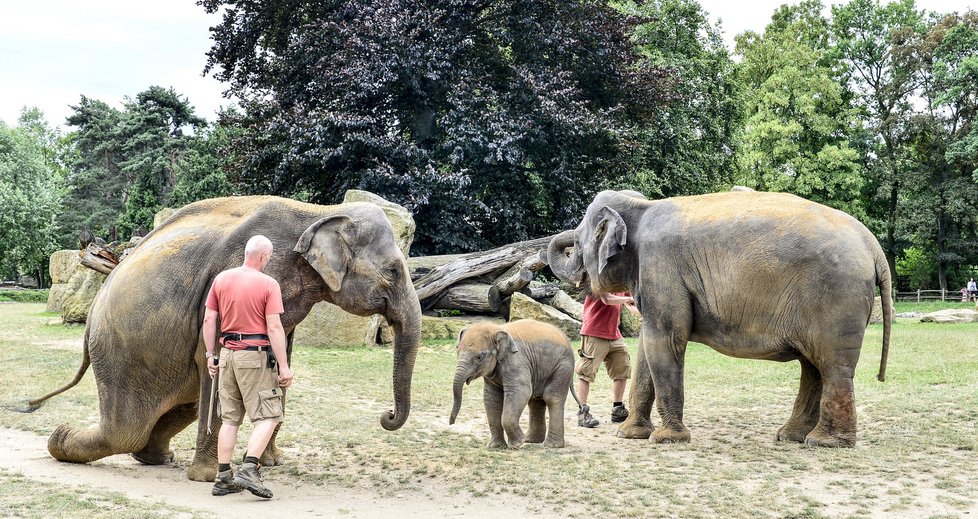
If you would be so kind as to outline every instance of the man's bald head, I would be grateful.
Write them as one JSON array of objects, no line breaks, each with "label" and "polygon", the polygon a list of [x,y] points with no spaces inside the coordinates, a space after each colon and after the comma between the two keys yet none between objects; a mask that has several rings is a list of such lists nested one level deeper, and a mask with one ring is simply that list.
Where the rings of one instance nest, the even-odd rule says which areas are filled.
[{"label": "man's bald head", "polygon": [[[262,263],[262,256],[267,253],[268,257],[270,258],[273,248],[271,241],[266,237],[262,235],[255,235],[250,238],[246,244],[245,251],[245,259],[246,263]],[[265,267],[263,263],[261,267]]]}]

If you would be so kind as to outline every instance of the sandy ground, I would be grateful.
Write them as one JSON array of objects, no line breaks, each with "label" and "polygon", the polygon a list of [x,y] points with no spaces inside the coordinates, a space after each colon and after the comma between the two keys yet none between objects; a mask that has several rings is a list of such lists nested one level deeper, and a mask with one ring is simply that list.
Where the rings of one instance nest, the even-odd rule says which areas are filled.
[{"label": "sandy ground", "polygon": [[[189,481],[181,467],[141,465],[127,455],[117,455],[89,464],[73,464],[56,461],[46,451],[47,438],[32,433],[0,427],[0,452],[4,452],[4,469],[34,480],[76,487],[87,485],[97,489],[120,493],[133,500],[160,502],[227,517],[241,517],[258,513],[262,517],[287,517],[291,519],[306,517],[399,518],[461,517],[472,518],[523,517],[531,504],[517,496],[495,496],[491,498],[477,498],[465,495],[446,495],[433,483],[421,493],[406,492],[393,497],[382,497],[369,489],[320,487],[280,478],[270,479],[266,482],[276,495],[272,500],[259,499],[247,493],[220,497],[210,496],[211,484]],[[535,511],[533,517],[561,517]]]}]

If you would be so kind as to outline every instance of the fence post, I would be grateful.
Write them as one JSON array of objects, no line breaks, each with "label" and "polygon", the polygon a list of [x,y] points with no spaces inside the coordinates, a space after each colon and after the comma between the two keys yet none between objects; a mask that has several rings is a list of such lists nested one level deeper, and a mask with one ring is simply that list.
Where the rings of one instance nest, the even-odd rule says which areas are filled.
[{"label": "fence post", "polygon": [[941,299],[943,303],[945,300],[946,290],[947,289],[943,288],[941,290]]},{"label": "fence post", "polygon": [[918,287],[917,294],[917,302],[920,303],[921,301],[921,291]]}]

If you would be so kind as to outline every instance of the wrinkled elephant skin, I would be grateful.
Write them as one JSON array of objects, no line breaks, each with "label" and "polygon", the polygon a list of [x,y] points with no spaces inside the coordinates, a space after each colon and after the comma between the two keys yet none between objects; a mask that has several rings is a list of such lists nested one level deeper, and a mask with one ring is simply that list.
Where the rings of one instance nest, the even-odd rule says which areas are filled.
[{"label": "wrinkled elephant skin", "polygon": [[[263,234],[272,240],[275,250],[265,272],[280,282],[285,310],[281,320],[289,337],[290,355],[292,331],[318,301],[329,301],[356,315],[382,314],[395,330],[393,373],[394,409],[380,416],[384,429],[398,429],[408,417],[413,366],[420,338],[420,306],[402,254],[395,244],[390,224],[379,207],[364,202],[325,207],[275,197],[236,197],[206,200],[186,206],[153,232],[111,273],[93,303],[85,335],[85,371],[90,358],[99,394],[100,424],[86,431],[62,425],[49,437],[49,452],[59,460],[84,463],[114,454],[131,453],[139,461],[151,464],[168,463],[173,457],[169,440],[193,421],[198,420],[196,455],[187,475],[194,480],[213,480],[216,470],[216,437],[220,424],[216,413],[209,434],[206,420],[211,379],[206,375],[201,327],[205,299],[212,281],[219,272],[242,264],[244,244],[251,235]],[[272,440],[262,459],[265,464],[281,463],[281,454]]]},{"label": "wrinkled elephant skin", "polygon": [[[696,340],[732,357],[800,362],[802,383],[790,417],[777,434],[777,439],[823,446],[849,447],[856,442],[856,419],[853,378],[877,286],[883,294],[891,294],[890,272],[880,245],[871,232],[848,214],[785,193],[733,192],[650,201],[630,193],[606,191],[596,196],[577,229],[555,236],[547,250],[551,268],[564,281],[589,281],[595,293],[631,291],[644,318],[630,396],[633,412],[619,429],[619,437],[652,439],[661,443],[690,441],[690,434],[683,422],[684,392],[684,358],[687,341]],[[884,296],[884,333],[879,379],[884,380],[893,302]],[[661,427],[653,429],[650,412],[654,403],[661,418]]]}]

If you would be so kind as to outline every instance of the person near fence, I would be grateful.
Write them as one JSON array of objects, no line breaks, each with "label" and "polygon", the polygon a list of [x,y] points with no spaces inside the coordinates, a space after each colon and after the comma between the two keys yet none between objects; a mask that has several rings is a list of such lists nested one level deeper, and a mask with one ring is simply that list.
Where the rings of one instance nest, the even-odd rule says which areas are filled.
[{"label": "person near fence", "polygon": [[968,292],[972,300],[978,301],[978,285],[975,281],[973,277],[968,280],[967,286]]},{"label": "person near fence", "polygon": [[610,420],[614,423],[623,422],[629,414],[622,401],[627,381],[630,376],[630,358],[619,329],[621,304],[637,315],[640,315],[634,304],[633,298],[627,293],[611,293],[597,296],[590,294],[585,297],[581,334],[581,346],[575,370],[578,376],[578,393],[581,405],[578,415],[578,426],[592,428],[598,425],[599,421],[590,414],[590,408],[587,404],[590,387],[603,361],[612,382],[613,401]]},{"label": "person near fence", "polygon": [[[215,277],[207,298],[203,327],[208,370],[212,379],[220,372],[219,395],[222,424],[218,434],[218,474],[212,490],[212,495],[221,496],[246,490],[259,497],[270,499],[273,492],[263,485],[259,470],[259,460],[279,423],[283,420],[283,389],[291,385],[293,376],[288,364],[285,335],[280,316],[284,311],[280,286],[276,280],[262,272],[272,256],[273,247],[270,239],[256,234],[246,243],[244,265],[221,272]],[[246,413],[254,425],[242,466],[235,476],[230,465],[239,427]],[[221,339],[224,349],[218,360],[215,353],[218,319],[221,325]]]}]

